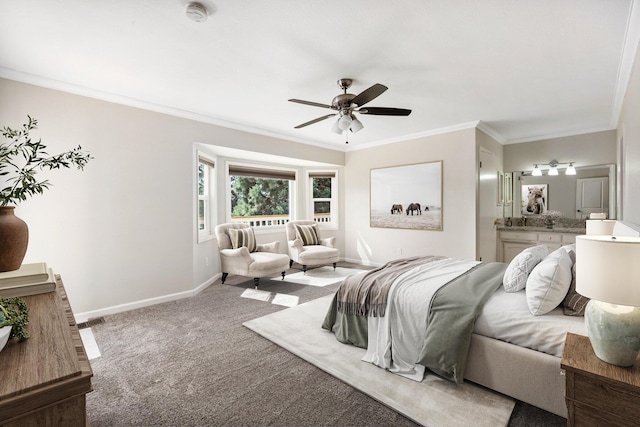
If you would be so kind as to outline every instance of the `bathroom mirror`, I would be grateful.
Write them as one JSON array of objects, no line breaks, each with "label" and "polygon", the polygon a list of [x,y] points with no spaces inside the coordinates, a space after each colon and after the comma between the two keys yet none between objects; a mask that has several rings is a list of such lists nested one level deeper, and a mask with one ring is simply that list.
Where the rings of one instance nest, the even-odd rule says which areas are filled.
[{"label": "bathroom mirror", "polygon": [[[610,219],[616,219],[616,178],[615,165],[600,165],[576,167],[576,175],[565,175],[564,170],[560,170],[558,176],[548,176],[546,169],[542,176],[532,176],[530,171],[506,172],[504,186],[504,217],[517,217],[535,215],[534,204],[544,203],[546,210],[560,211],[565,218],[586,219],[591,212],[605,212]],[[532,190],[540,190],[541,193],[529,194]],[[538,202],[533,201],[534,197]]]}]

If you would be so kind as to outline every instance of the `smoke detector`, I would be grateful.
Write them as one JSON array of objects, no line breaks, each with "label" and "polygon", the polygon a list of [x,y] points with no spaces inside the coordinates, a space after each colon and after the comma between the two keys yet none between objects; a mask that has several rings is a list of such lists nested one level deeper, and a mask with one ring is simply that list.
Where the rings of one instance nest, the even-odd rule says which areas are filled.
[{"label": "smoke detector", "polygon": [[187,18],[193,21],[201,23],[207,21],[208,14],[206,8],[200,3],[194,2],[190,2],[192,3],[187,4],[186,10],[186,14]]}]

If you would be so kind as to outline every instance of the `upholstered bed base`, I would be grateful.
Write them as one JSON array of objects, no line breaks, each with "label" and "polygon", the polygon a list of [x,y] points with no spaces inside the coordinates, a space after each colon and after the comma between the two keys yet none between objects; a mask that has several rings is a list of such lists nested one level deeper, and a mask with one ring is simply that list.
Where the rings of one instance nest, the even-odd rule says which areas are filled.
[{"label": "upholstered bed base", "polygon": [[565,377],[561,375],[560,358],[550,355],[521,347],[473,333],[465,373],[465,379],[563,417],[568,417],[564,399],[565,387]]}]

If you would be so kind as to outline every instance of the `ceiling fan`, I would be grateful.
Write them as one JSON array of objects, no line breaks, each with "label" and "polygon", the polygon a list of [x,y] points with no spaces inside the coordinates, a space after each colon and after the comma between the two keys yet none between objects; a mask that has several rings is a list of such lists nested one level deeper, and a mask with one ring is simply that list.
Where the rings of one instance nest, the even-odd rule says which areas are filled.
[{"label": "ceiling fan", "polygon": [[381,84],[375,84],[357,95],[347,93],[347,89],[352,85],[353,79],[344,78],[337,81],[338,86],[343,90],[343,93],[333,98],[331,105],[296,99],[288,99],[292,102],[334,110],[334,113],[328,114],[296,126],[295,129],[299,129],[337,115],[339,115],[338,119],[334,124],[331,130],[337,134],[341,134],[346,131],[357,132],[363,129],[363,125],[357,118],[354,113],[374,115],[399,116],[408,116],[412,111],[408,109],[381,107],[362,107],[366,104],[384,93],[388,88]]}]

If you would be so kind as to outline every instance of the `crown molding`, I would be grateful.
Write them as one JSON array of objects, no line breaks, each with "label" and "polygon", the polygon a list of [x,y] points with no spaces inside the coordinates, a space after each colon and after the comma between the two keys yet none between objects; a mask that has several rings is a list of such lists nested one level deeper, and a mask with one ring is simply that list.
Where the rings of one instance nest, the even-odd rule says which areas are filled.
[{"label": "crown molding", "polygon": [[338,151],[344,151],[337,147],[267,129],[257,127],[216,117],[204,115],[190,111],[149,102],[125,96],[73,84],[11,69],[0,67],[0,78],[5,78],[11,80],[85,97],[167,115],[236,130],[253,134],[257,134],[278,139],[307,144]]},{"label": "crown molding", "polygon": [[517,139],[507,141],[504,145],[508,145],[546,140],[560,138],[568,137],[587,134],[615,130],[616,126],[608,126],[603,126],[592,128],[576,131],[577,130],[556,133],[550,134],[539,135]]},{"label": "crown molding", "polygon": [[622,110],[626,93],[633,69],[635,61],[638,60],[636,57],[640,40],[640,6],[637,0],[633,0],[631,4],[624,45],[621,55],[620,67],[618,73],[614,102],[610,124],[613,128],[617,127]]}]

